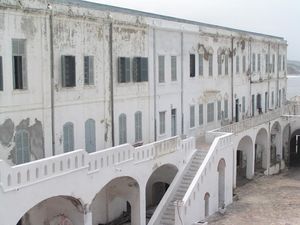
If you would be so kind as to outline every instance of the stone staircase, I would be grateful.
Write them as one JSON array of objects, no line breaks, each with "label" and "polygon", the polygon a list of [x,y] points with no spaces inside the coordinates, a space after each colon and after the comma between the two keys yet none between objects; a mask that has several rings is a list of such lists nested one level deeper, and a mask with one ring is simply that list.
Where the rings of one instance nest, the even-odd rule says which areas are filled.
[{"label": "stone staircase", "polygon": [[164,225],[174,225],[175,223],[175,209],[174,202],[180,200],[182,200],[184,196],[192,181],[201,165],[208,151],[204,150],[197,150],[192,159],[190,164],[181,181],[180,184],[175,191],[175,195],[173,197],[170,202],[167,203],[168,205],[164,211],[161,218],[160,222],[157,224]]}]

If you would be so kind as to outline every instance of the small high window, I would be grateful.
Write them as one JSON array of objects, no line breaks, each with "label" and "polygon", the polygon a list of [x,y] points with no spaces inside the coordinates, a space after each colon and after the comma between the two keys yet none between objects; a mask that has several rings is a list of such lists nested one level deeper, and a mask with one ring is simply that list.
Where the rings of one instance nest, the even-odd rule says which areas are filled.
[{"label": "small high window", "polygon": [[87,85],[94,85],[94,57],[92,56],[84,56],[84,84]]},{"label": "small high window", "polygon": [[133,81],[136,82],[143,82],[148,81],[148,58],[144,57],[137,57],[133,58]]},{"label": "small high window", "polygon": [[62,63],[61,61],[62,69],[62,87],[75,87],[76,85],[76,69],[75,56],[65,55],[63,56],[62,57]]},{"label": "small high window", "polygon": [[158,68],[159,72],[158,70],[159,76],[159,83],[164,83],[165,81],[165,57],[161,55],[159,56],[158,57]]},{"label": "small high window", "polygon": [[63,129],[63,143],[64,153],[69,152],[74,150],[74,127],[73,123],[69,122],[68,122],[64,124]]},{"label": "small high window", "polygon": [[214,103],[208,103],[207,106],[207,120],[208,124],[209,122],[213,122],[214,120]]},{"label": "small high window", "polygon": [[177,79],[177,57],[175,56],[171,56],[171,79],[172,81],[176,81]]},{"label": "small high window", "polygon": [[27,77],[26,58],[26,41],[23,39],[13,39],[12,42],[13,72],[13,88],[22,90],[23,89],[27,89]]},{"label": "small high window", "polygon": [[203,54],[199,54],[199,75],[202,76],[203,76],[204,67],[203,66],[203,61],[204,55]]},{"label": "small high window", "polygon": [[195,54],[190,54],[190,77],[195,77]]},{"label": "small high window", "polygon": [[118,60],[118,82],[121,83],[125,83],[130,82],[130,58],[128,57],[119,57]]}]

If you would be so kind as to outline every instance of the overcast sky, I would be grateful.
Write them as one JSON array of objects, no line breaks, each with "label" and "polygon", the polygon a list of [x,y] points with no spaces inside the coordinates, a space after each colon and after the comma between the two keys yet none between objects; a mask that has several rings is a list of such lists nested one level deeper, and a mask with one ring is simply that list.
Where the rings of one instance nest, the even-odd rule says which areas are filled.
[{"label": "overcast sky", "polygon": [[288,42],[288,59],[293,60],[300,60],[300,0],[89,0],[95,2],[122,7],[155,13],[182,18],[202,22],[224,26],[240,29],[269,34],[284,37]]}]

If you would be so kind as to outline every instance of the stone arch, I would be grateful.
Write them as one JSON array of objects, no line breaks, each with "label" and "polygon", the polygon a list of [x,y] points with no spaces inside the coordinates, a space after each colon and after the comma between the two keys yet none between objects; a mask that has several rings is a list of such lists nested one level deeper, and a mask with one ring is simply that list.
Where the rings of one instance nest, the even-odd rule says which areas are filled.
[{"label": "stone arch", "polygon": [[147,181],[146,188],[146,206],[149,210],[152,208],[157,206],[163,197],[167,190],[169,186],[170,186],[178,171],[178,169],[175,165],[171,164],[165,164],[155,169],[150,176]]},{"label": "stone arch", "polygon": [[281,159],[282,151],[282,146],[281,127],[280,123],[277,121],[275,122],[274,122],[271,128],[270,141],[271,139],[270,148],[270,161],[271,167],[274,163],[275,164]]},{"label": "stone arch", "polygon": [[129,222],[133,225],[140,225],[140,187],[138,183],[134,178],[127,176],[119,177],[112,180],[103,187],[96,195],[93,200],[91,204],[91,211],[93,215],[93,224],[106,224],[112,222],[116,222],[116,220],[121,219],[125,222]]},{"label": "stone arch", "polygon": [[253,143],[252,138],[249,136],[244,136],[239,142],[237,149],[236,167],[237,171],[236,170],[237,178],[237,184],[241,184],[239,183],[244,179],[242,178],[252,179],[252,178],[254,174],[254,162]]},{"label": "stone arch", "polygon": [[261,128],[257,133],[255,141],[255,171],[257,172],[267,169],[267,165],[268,157],[267,153],[268,143],[268,133],[266,129],[265,128]]},{"label": "stone arch", "polygon": [[204,216],[207,217],[209,216],[209,205],[210,195],[207,191],[204,196]]},{"label": "stone arch", "polygon": [[218,173],[218,203],[219,207],[223,207],[225,204],[225,171],[226,163],[224,159],[222,158],[221,160],[220,158],[217,169]]},{"label": "stone arch", "polygon": [[18,222],[17,225],[34,224],[44,224],[55,225],[59,223],[65,225],[80,225],[84,224],[84,208],[82,203],[80,200],[70,196],[55,196],[44,200],[39,203],[26,212]]}]

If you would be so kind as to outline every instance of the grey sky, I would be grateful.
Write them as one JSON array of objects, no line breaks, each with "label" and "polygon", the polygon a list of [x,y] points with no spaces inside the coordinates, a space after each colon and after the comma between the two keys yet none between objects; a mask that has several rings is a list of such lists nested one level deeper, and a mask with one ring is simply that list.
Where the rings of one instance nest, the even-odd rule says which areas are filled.
[{"label": "grey sky", "polygon": [[224,26],[246,30],[274,35],[283,37],[287,40],[289,45],[288,50],[288,59],[300,61],[300,0],[89,0],[94,2],[128,8],[171,16]]}]

